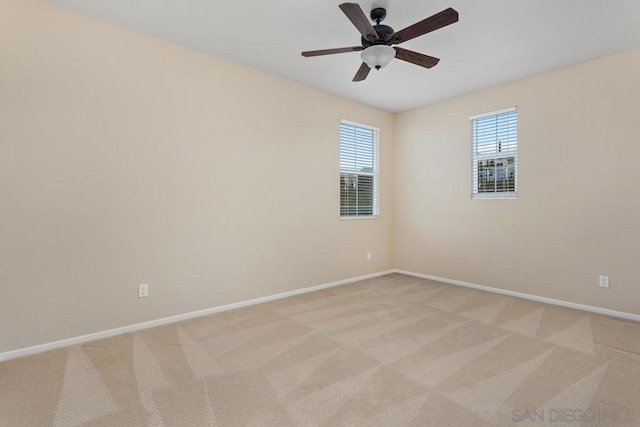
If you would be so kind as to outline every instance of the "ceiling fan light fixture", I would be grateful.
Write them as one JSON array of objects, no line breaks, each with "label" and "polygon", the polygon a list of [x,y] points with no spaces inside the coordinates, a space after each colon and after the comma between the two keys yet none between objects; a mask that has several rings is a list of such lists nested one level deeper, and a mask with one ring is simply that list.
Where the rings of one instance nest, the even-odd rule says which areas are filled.
[{"label": "ceiling fan light fixture", "polygon": [[391,60],[396,56],[396,50],[392,47],[387,45],[379,44],[368,47],[361,53],[361,57],[364,62],[372,69],[376,69],[378,70],[387,66]]}]

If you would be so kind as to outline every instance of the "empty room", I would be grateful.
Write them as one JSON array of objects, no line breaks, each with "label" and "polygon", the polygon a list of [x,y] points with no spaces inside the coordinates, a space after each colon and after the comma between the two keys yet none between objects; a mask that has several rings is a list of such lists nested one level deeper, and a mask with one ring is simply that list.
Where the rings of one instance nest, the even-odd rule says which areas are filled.
[{"label": "empty room", "polygon": [[0,0],[0,427],[67,426],[640,426],[640,169],[635,164],[640,155],[640,1],[368,0],[353,2],[155,0]]}]

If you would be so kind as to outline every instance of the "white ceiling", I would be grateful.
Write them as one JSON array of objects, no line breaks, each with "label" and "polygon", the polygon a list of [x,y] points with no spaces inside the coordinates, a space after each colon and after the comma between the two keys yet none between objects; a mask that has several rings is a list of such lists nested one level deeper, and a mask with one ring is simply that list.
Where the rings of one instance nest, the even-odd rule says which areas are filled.
[{"label": "white ceiling", "polygon": [[439,65],[429,70],[395,59],[385,69],[371,72],[366,82],[351,82],[361,62],[358,52],[311,58],[301,57],[300,51],[359,45],[360,35],[337,5],[346,0],[248,0],[242,1],[174,0],[47,0],[59,5],[172,42],[392,112],[398,112],[631,48],[640,46],[640,0],[364,0],[358,1],[367,15],[374,5],[388,8],[386,23],[397,31],[448,7],[454,7],[460,14],[460,22],[404,43],[402,47],[441,58]]}]

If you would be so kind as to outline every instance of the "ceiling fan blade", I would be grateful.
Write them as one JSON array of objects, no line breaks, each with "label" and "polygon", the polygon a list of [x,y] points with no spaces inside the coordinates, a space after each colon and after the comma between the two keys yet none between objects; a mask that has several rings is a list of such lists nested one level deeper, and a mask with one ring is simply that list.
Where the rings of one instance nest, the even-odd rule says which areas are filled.
[{"label": "ceiling fan blade", "polygon": [[363,46],[355,46],[353,47],[338,48],[319,50],[302,52],[302,56],[307,57],[319,56],[326,55],[334,54],[352,52],[365,50]]},{"label": "ceiling fan blade", "polygon": [[366,79],[371,69],[367,64],[363,62],[361,66],[358,70],[356,74],[353,79],[353,82],[357,82],[362,81]]},{"label": "ceiling fan blade", "polygon": [[338,6],[350,20],[366,40],[375,41],[379,39],[379,37],[369,20],[358,3],[344,3]]},{"label": "ceiling fan blade", "polygon": [[431,68],[438,64],[440,59],[409,50],[398,47],[393,47],[396,51],[396,58],[397,58],[410,63],[427,68]]},{"label": "ceiling fan blade", "polygon": [[459,16],[457,11],[452,8],[449,8],[436,14],[417,23],[403,29],[397,32],[391,36],[392,43],[398,44],[423,35],[451,24],[458,22]]}]

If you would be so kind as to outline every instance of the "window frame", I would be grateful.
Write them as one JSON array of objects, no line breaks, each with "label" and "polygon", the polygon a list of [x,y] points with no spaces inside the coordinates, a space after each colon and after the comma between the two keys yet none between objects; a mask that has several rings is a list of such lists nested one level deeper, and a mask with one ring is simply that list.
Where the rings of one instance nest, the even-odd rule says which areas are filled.
[{"label": "window frame", "polygon": [[[519,147],[519,114],[518,105],[512,107],[480,114],[469,117],[471,128],[471,200],[478,200],[496,199],[500,200],[516,200],[518,197],[518,189],[519,161],[518,157]],[[475,120],[487,117],[496,116],[514,111],[516,115],[516,140],[515,149],[505,151],[505,152],[476,153],[476,141],[474,138],[474,130]],[[486,192],[478,192],[477,162],[483,160],[495,160],[502,159],[514,156],[514,191]]]},{"label": "window frame", "polygon": [[[340,220],[366,220],[379,218],[379,194],[380,170],[379,166],[380,150],[380,129],[377,127],[348,120],[340,119],[338,130],[338,179],[340,180],[343,173],[371,176],[373,179],[372,210],[373,214],[365,215],[342,215],[342,204],[341,189],[338,196],[339,202],[339,207],[338,211]],[[345,125],[373,131],[373,166],[374,170],[371,172],[366,172],[349,169],[343,169],[342,165],[342,155],[341,150],[342,140],[340,134],[341,125]]]}]

